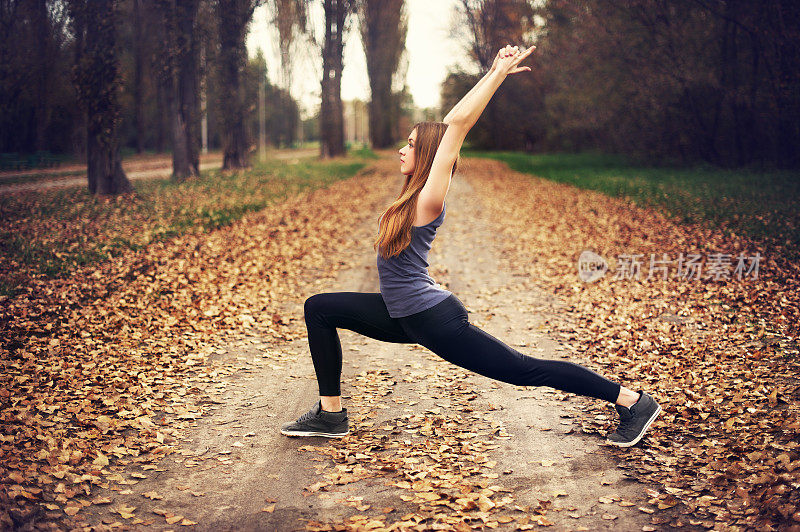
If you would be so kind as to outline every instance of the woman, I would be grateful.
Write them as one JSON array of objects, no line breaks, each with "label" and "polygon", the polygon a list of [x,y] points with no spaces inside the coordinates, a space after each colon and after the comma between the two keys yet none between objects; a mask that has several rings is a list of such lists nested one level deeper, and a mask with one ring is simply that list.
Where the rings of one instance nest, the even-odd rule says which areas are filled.
[{"label": "woman", "polygon": [[451,363],[493,379],[517,385],[542,386],[613,402],[622,421],[606,441],[622,448],[636,444],[662,409],[645,391],[637,393],[577,364],[565,361],[539,359],[522,354],[501,341],[469,323],[467,310],[455,295],[437,285],[427,272],[427,255],[436,232],[445,218],[445,199],[463,141],[497,89],[508,75],[531,70],[517,65],[536,47],[520,52],[517,47],[507,46],[499,51],[490,70],[449,113],[441,123],[425,122],[416,124],[400,154],[401,172],[407,177],[400,195],[386,210],[379,221],[379,234],[375,243],[381,293],[336,292],[315,294],[305,301],[304,311],[310,349],[319,387],[320,401],[296,421],[283,425],[281,433],[291,436],[341,437],[349,433],[347,410],[341,406],[340,387],[342,352],[336,328],[344,328],[378,340],[397,343],[419,343]]}]

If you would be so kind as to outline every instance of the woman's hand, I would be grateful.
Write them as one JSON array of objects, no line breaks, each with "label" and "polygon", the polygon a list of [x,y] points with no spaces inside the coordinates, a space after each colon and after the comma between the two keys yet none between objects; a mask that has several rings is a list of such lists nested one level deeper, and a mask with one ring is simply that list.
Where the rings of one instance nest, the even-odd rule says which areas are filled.
[{"label": "woman's hand", "polygon": [[536,46],[532,46],[520,53],[518,47],[511,47],[508,45],[500,50],[493,64],[493,69],[507,75],[521,72],[530,71],[530,67],[517,67],[518,64],[532,53]]},{"label": "woman's hand", "polygon": [[489,70],[490,72],[495,71],[498,63],[499,58],[504,54],[510,53],[518,50],[518,46],[511,47],[510,45],[506,45],[505,47],[500,49],[496,55],[491,66]]}]

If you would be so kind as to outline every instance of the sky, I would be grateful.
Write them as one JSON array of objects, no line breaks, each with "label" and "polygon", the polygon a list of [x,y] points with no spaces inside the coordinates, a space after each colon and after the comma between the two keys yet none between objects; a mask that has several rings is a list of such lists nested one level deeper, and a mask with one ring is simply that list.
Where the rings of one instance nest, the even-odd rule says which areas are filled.
[{"label": "sky", "polygon": [[[449,37],[456,4],[458,0],[406,0],[406,8],[409,18],[406,46],[408,57],[407,84],[417,107],[438,107],[440,103],[440,86],[450,67],[460,66],[467,71],[474,70],[467,59],[462,45]],[[307,118],[319,106],[322,63],[321,52],[308,44],[296,42],[292,51],[296,65],[293,73],[292,96],[299,101],[302,115]],[[342,98],[346,100],[354,99],[369,100],[369,86],[362,44],[355,19],[351,22],[344,49],[344,68],[342,76]],[[277,30],[270,21],[271,13],[267,6],[261,6],[255,11],[246,42],[249,56],[254,57],[261,48],[267,61],[270,82],[280,86],[280,59],[278,45]],[[324,35],[324,18],[320,2],[315,2],[309,19],[317,29],[317,35]]]}]

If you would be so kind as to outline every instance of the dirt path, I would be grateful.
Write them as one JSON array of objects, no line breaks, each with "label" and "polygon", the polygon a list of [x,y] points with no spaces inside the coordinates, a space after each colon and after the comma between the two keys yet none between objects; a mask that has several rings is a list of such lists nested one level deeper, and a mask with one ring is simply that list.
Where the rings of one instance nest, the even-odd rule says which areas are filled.
[{"label": "dirt path", "polygon": [[[86,174],[40,179],[32,182],[3,185],[3,178],[16,177],[22,175],[41,174],[65,172],[71,170],[85,170],[85,166],[74,166],[52,169],[45,171],[29,171],[18,173],[0,175],[0,194],[9,193],[79,186],[85,186],[87,181]],[[172,172],[171,160],[168,156],[157,159],[147,159],[140,161],[130,161],[122,163],[130,180],[163,179],[169,178]],[[284,160],[317,155],[318,151],[305,149],[303,150],[276,150],[270,154],[270,157]],[[219,153],[201,157],[200,171],[219,169],[222,165],[222,159]]]},{"label": "dirt path", "polygon": [[[43,179],[25,183],[20,183],[0,186],[0,194],[4,193],[8,193],[65,188],[79,186],[85,186],[87,182],[87,175],[74,175],[65,177]],[[149,163],[136,166],[144,169],[130,170],[126,170],[126,174],[129,180],[160,179],[170,178],[172,170],[171,165],[160,162]],[[218,159],[200,163],[200,170],[203,171],[220,168],[222,163],[221,159]]]},{"label": "dirt path", "polygon": [[[287,438],[279,433],[280,425],[306,411],[316,399],[316,382],[305,336],[288,343],[242,335],[236,342],[221,343],[208,361],[209,379],[201,373],[185,382],[185,393],[194,397],[196,411],[183,412],[183,429],[165,435],[179,439],[179,450],[156,464],[138,463],[135,459],[96,496],[109,498],[111,504],[90,506],[79,512],[80,520],[99,529],[172,530],[305,530],[308,522],[335,523],[349,519],[351,529],[383,529],[395,522],[456,529],[528,530],[546,526],[550,530],[655,530],[650,524],[648,486],[627,478],[583,412],[594,401],[546,388],[524,388],[496,382],[449,364],[421,346],[382,343],[342,329],[340,333],[344,354],[343,395],[351,416],[351,434],[340,442],[317,438]],[[468,177],[457,176],[447,198],[447,216],[430,253],[431,276],[459,297],[469,310],[471,322],[526,354],[548,358],[568,358],[568,351],[552,333],[552,317],[562,312],[556,299],[506,270],[494,238],[493,221],[483,215]],[[377,214],[353,229],[352,236],[364,244],[329,259],[347,264],[334,283],[320,283],[315,291],[379,291],[372,241]],[[377,193],[389,200],[396,190],[390,161],[380,161],[374,176]],[[284,316],[304,332],[302,302],[311,292],[285,302]],[[471,510],[465,521],[456,525],[459,507]],[[608,404],[608,427],[615,425],[617,416]]]}]

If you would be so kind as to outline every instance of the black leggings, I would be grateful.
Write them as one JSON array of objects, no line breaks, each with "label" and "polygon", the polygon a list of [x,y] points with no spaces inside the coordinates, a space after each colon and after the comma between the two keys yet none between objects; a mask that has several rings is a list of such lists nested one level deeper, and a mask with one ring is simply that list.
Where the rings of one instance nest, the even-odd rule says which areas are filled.
[{"label": "black leggings", "polygon": [[340,396],[340,381],[342,366],[342,350],[336,328],[348,329],[377,340],[396,343],[418,343],[449,362],[487,377],[516,385],[545,386],[572,393],[606,400],[615,403],[620,391],[620,386],[589,369],[568,361],[540,359],[523,354],[491,335],[469,323],[467,310],[456,296],[452,295],[430,308],[405,317],[391,318],[380,293],[341,292],[318,293],[305,300],[304,311],[310,349],[321,396]]}]

